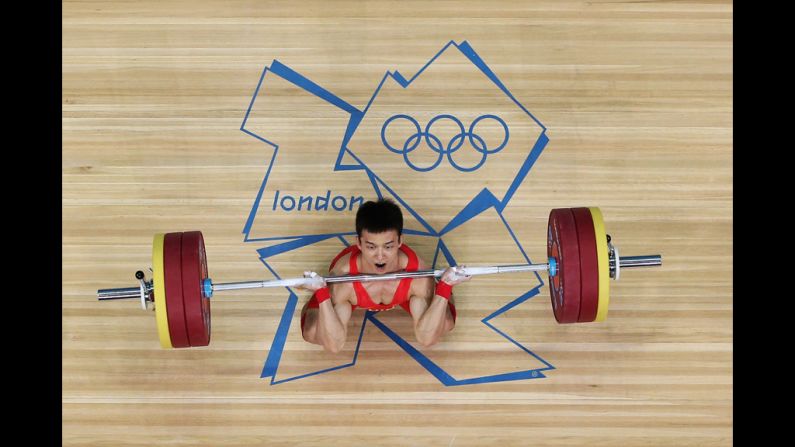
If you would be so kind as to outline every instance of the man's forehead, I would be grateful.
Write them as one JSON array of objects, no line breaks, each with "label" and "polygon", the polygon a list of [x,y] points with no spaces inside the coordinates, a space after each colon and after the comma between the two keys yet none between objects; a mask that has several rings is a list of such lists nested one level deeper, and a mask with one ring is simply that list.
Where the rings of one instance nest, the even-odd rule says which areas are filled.
[{"label": "man's forehead", "polygon": [[377,233],[373,233],[366,230],[362,231],[361,241],[365,243],[375,243],[373,244],[395,242],[398,240],[398,235],[396,230],[388,230],[384,232]]}]

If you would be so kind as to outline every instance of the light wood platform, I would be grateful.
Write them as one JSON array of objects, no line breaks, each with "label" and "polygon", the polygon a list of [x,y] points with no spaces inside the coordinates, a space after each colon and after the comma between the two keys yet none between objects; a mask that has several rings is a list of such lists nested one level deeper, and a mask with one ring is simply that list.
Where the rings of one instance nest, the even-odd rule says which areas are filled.
[{"label": "light wood platform", "polygon": [[[405,445],[409,446],[524,445],[733,445],[732,159],[733,58],[731,2],[490,1],[397,2],[313,1],[68,1],[63,1],[63,444],[104,446],[161,445]],[[606,323],[558,326],[552,315],[546,284],[539,295],[503,315],[499,326],[553,367],[544,378],[446,387],[373,325],[367,324],[355,366],[275,385],[260,376],[287,299],[284,289],[237,292],[213,297],[213,340],[207,348],[165,351],[158,345],[154,313],[142,311],[136,301],[98,302],[96,289],[135,286],[134,271],[151,266],[151,235],[159,232],[203,230],[211,275],[218,283],[272,277],[254,251],[267,244],[244,242],[243,230],[274,150],[240,129],[263,70],[277,60],[363,111],[385,73],[396,70],[409,79],[449,42],[468,42],[518,100],[546,127],[550,141],[502,214],[531,260],[544,261],[548,210],[559,207],[599,206],[621,254],[662,254],[663,268],[624,272],[611,286],[611,307]],[[268,184],[284,192],[315,194],[367,186],[366,179],[349,171],[318,178],[317,171],[335,160],[347,120],[346,114],[290,85],[274,83],[257,97],[269,105],[252,112],[251,128],[278,143],[283,155]],[[459,376],[524,369],[530,357],[479,323],[482,318],[516,297],[528,281],[502,276],[475,279],[459,292],[459,325],[427,355]],[[378,113],[416,112],[422,123],[445,110],[458,110],[469,121],[502,99],[463,63],[448,59],[437,65],[445,74],[406,95],[385,86]],[[508,154],[483,167],[487,180],[462,182],[446,163],[431,182],[418,184],[403,163],[373,155],[369,160],[420,207],[438,221],[456,211],[462,196],[485,187],[498,188],[523,160]],[[522,262],[498,215],[492,210],[449,236],[459,258],[469,264]],[[353,230],[352,213],[268,214],[271,196],[265,195],[251,234],[261,237]],[[293,323],[279,370],[281,378],[351,359],[362,320],[359,312],[345,350],[337,359],[302,341]],[[282,276],[299,276],[306,268],[321,271],[342,244],[329,242],[275,256],[269,263]],[[435,240],[411,235],[407,240],[426,260],[433,260]],[[407,329],[408,316],[397,311],[383,315],[383,321],[400,330]],[[515,129],[516,142],[539,130],[529,120]],[[438,92],[459,89],[457,97]]]}]

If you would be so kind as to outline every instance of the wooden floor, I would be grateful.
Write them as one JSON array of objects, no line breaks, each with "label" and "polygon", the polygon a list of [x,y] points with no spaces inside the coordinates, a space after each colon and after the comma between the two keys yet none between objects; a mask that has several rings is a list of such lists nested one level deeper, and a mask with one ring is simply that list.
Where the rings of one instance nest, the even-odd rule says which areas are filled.
[{"label": "wooden floor", "polygon": [[[557,1],[332,2],[328,1],[68,1],[63,1],[63,445],[147,445],[409,445],[413,446],[516,445],[733,445],[732,159],[732,3],[728,1],[671,2]],[[306,268],[321,271],[344,243],[336,238],[260,260],[256,250],[274,243],[258,239],[353,231],[353,211],[289,211],[275,206],[273,195],[374,194],[364,171],[332,171],[351,112],[276,76],[277,64],[310,80],[357,110],[364,110],[386,73],[397,71],[408,81],[451,41],[451,45],[409,89],[388,78],[348,146],[436,229],[485,187],[501,200],[544,127],[549,141],[501,214],[489,209],[443,238],[461,263],[522,263],[521,247],[534,263],[545,260],[547,215],[555,207],[599,206],[621,255],[662,254],[663,268],[627,271],[612,285],[609,317],[604,323],[557,325],[551,311],[546,283],[538,295],[503,314],[493,324],[534,355],[530,355],[480,321],[540,282],[526,276],[480,277],[456,289],[460,317],[456,329],[424,354],[457,380],[552,366],[542,377],[494,383],[447,386],[368,321],[353,366],[293,380],[286,379],[352,361],[364,318],[356,310],[345,351],[335,357],[303,342],[293,314],[276,376],[260,378],[290,294],[283,288],[233,292],[213,297],[212,345],[204,348],[161,350],[154,315],[134,301],[98,302],[98,288],[135,286],[133,272],[150,267],[152,235],[159,232],[202,230],[211,274],[216,283],[270,278],[299,276]],[[511,122],[511,145],[466,178],[445,159],[430,180],[366,139],[388,115],[410,113],[423,125],[435,115],[455,112],[467,126],[480,114],[499,112]],[[516,107],[458,50],[468,44],[536,122]],[[407,241],[428,261],[434,260],[437,238],[408,234]],[[408,316],[395,310],[380,317],[386,326],[406,335]],[[275,149],[260,137],[279,146],[279,156],[259,197]],[[493,142],[500,126],[483,127]],[[258,197],[261,201],[248,227],[249,216]],[[420,228],[416,219],[407,216],[408,227]],[[298,293],[299,311],[308,296]],[[264,68],[270,71],[257,91]]]}]

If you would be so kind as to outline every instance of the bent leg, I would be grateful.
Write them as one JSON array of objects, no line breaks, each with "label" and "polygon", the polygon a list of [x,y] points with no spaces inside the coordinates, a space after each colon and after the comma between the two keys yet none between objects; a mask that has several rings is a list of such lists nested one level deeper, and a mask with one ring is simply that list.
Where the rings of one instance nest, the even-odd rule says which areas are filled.
[{"label": "bent leg", "polygon": [[[457,316],[457,313],[454,301],[454,294],[451,294],[450,298],[448,301],[448,307],[445,318],[445,329],[444,334],[450,331],[454,328]],[[409,302],[405,302],[400,304],[401,307],[408,312],[412,316],[411,308]]]},{"label": "bent leg", "polygon": [[[452,294],[446,304],[443,316],[438,313],[442,310],[438,307],[434,310],[429,309],[433,298],[426,299],[415,297],[409,302],[400,304],[404,309],[411,314],[414,324],[414,328],[417,339],[423,346],[431,346],[437,343],[441,338],[455,327],[456,317],[456,309]],[[434,305],[439,306],[438,301]],[[435,316],[430,313],[435,312]]]}]

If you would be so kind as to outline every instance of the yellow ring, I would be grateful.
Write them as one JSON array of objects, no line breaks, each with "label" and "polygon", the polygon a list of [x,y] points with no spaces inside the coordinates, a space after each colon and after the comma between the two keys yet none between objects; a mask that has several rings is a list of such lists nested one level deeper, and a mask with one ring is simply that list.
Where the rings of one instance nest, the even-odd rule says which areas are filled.
[{"label": "yellow ring", "polygon": [[598,207],[589,207],[594,225],[597,252],[598,272],[598,307],[596,317],[594,321],[603,321],[606,319],[609,305],[609,260],[606,233],[602,213]]},{"label": "yellow ring", "polygon": [[163,348],[172,348],[168,326],[168,320],[165,291],[164,278],[164,258],[163,254],[164,248],[164,233],[154,235],[152,255],[153,277],[155,308],[155,313],[160,343]]}]

